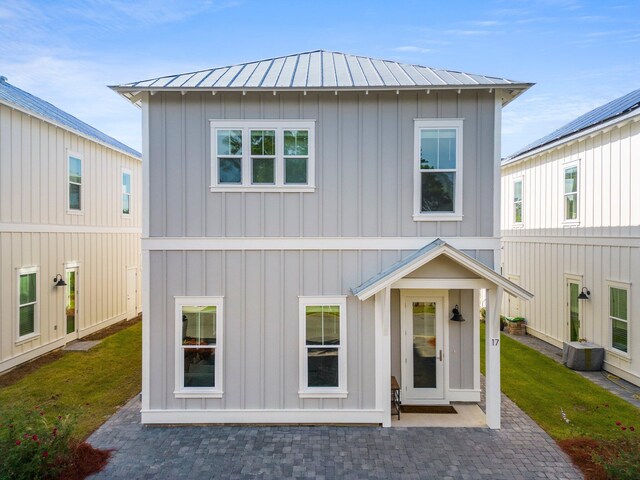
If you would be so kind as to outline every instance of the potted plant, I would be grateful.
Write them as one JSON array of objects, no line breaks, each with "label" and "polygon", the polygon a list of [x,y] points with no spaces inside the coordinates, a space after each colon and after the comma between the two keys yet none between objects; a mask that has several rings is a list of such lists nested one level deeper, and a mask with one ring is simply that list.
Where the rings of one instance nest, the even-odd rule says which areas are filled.
[{"label": "potted plant", "polygon": [[526,331],[525,328],[526,322],[525,318],[521,317],[506,317],[507,329],[507,333],[514,335],[525,335]]}]

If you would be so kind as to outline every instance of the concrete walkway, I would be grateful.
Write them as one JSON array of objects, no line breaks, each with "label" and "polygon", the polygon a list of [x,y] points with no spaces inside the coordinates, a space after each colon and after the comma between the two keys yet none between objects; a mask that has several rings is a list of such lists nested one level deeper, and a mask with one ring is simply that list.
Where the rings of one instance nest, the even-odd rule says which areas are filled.
[{"label": "concrete walkway", "polygon": [[551,438],[512,402],[503,396],[503,428],[497,431],[483,428],[399,428],[326,426],[310,427],[278,426],[222,426],[146,427],[140,425],[140,401],[137,395],[90,437],[89,442],[97,448],[116,450],[105,470],[92,478],[99,479],[125,478],[200,479],[214,478],[235,479],[253,478],[268,479],[293,478],[346,479],[581,479],[581,475]]},{"label": "concrete walkway", "polygon": [[[605,371],[575,371],[580,375],[630,403],[640,409],[640,388],[616,376]],[[554,346],[536,337],[529,335],[517,336],[519,335],[511,335],[501,332],[505,335],[540,352],[561,364],[562,364],[562,349]]]}]

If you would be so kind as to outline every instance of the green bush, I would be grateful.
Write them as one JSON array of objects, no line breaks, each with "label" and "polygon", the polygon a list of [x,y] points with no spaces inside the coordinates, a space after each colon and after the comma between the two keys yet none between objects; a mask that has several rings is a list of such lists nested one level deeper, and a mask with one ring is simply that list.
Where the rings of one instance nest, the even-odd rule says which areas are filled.
[{"label": "green bush", "polygon": [[525,318],[521,317],[512,317],[514,318],[509,318],[509,321],[512,322],[524,322],[525,320]]},{"label": "green bush", "polygon": [[607,446],[608,453],[603,454],[593,453],[593,458],[594,462],[602,466],[610,479],[623,480],[636,480],[640,478],[640,439],[636,434],[631,437],[623,438],[611,441]]},{"label": "green bush", "polygon": [[480,311],[480,315],[481,321],[485,321],[486,319],[486,309],[485,307],[481,307],[479,313]]},{"label": "green bush", "polygon": [[7,419],[3,417],[0,424],[0,480],[42,479],[57,478],[68,463],[72,448],[70,444],[70,439],[74,426],[74,421],[68,416],[64,417],[58,416],[52,421],[47,419],[43,410],[37,408],[25,413],[21,417]]}]

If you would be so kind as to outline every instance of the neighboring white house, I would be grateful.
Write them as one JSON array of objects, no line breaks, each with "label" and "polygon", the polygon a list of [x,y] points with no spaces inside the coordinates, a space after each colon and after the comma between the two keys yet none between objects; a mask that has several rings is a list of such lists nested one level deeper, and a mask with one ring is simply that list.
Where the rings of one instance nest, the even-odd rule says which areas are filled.
[{"label": "neighboring white house", "polygon": [[0,77],[0,372],[124,319],[135,317],[141,311],[140,272],[141,190],[141,158],[139,153],[46,102],[8,83],[5,77]]},{"label": "neighboring white house", "polygon": [[[503,274],[536,295],[534,302],[522,306],[516,298],[509,298],[504,308],[506,314],[526,317],[528,332],[557,346],[584,338],[605,347],[605,369],[640,386],[640,90],[636,90],[582,116],[502,161],[502,194]],[[587,299],[577,299],[583,291]]]},{"label": "neighboring white house", "polygon": [[[144,170],[143,282],[143,371],[142,422],[151,423],[391,423],[390,377],[398,378],[403,403],[418,405],[480,400],[479,292],[488,289],[489,305],[487,339],[487,425],[500,427],[499,304],[503,291],[529,299],[531,294],[494,272],[499,263],[499,188],[501,108],[531,85],[504,79],[435,69],[332,52],[316,51],[111,87],[142,109]],[[466,321],[449,321],[456,306]]]}]

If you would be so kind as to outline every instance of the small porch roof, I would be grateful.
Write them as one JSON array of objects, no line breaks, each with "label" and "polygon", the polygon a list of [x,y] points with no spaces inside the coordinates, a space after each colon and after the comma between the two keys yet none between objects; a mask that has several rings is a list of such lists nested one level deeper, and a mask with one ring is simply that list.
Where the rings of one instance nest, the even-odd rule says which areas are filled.
[{"label": "small porch roof", "polygon": [[526,300],[531,300],[534,295],[475,259],[448,244],[439,238],[412,253],[407,257],[366,281],[359,286],[352,289],[352,293],[361,300],[365,300],[436,258],[444,255],[481,278],[497,286],[501,286],[508,293]]}]

